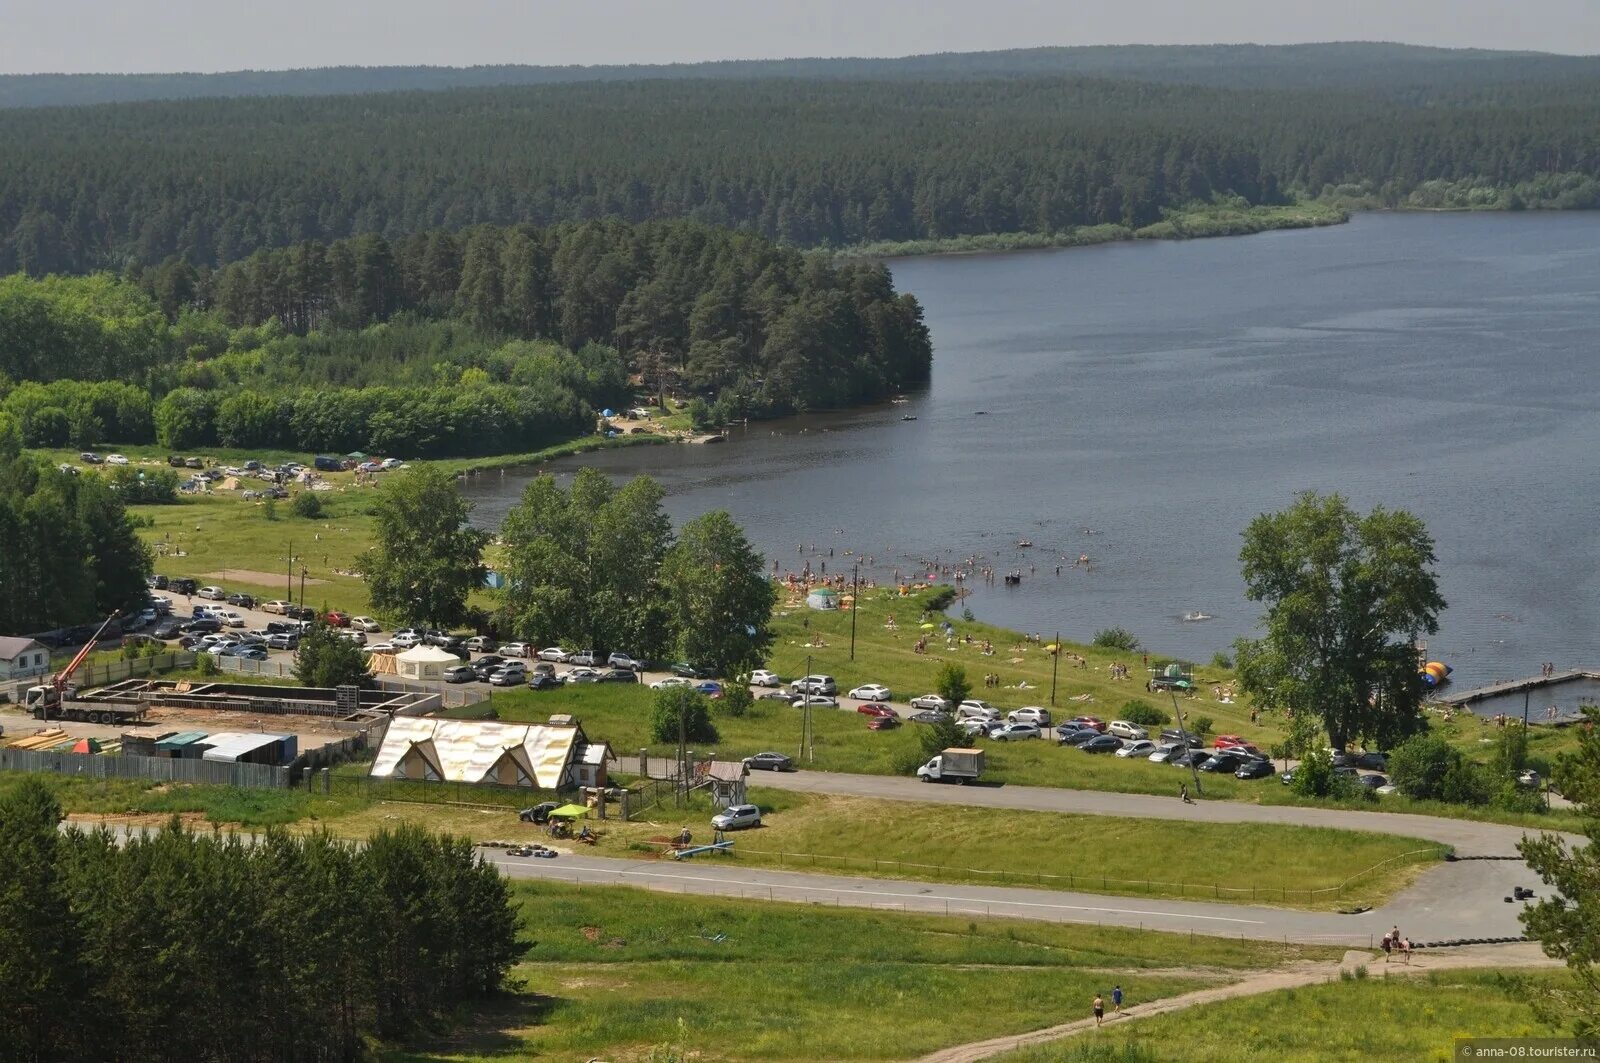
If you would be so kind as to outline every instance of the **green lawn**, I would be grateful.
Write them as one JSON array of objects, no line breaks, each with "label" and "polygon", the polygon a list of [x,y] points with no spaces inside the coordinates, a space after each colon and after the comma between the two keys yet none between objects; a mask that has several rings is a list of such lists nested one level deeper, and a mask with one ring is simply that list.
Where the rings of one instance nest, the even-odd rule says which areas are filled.
[{"label": "green lawn", "polygon": [[0,773],[0,793],[31,777],[52,789],[66,813],[109,815],[194,815],[210,823],[258,828],[295,823],[310,825],[347,815],[369,803],[359,794],[351,791],[327,795],[302,790],[246,789],[221,786],[172,784],[140,779],[95,780],[52,774]]},{"label": "green lawn", "polygon": [[[1061,1021],[1060,1002],[1086,999],[1116,981],[1145,1000],[1172,995],[1296,959],[1333,957],[1325,950],[1061,925],[933,917],[666,895],[621,888],[539,883],[515,886],[532,948],[511,976],[519,991],[452,1040],[386,1056],[391,1062],[432,1060],[644,1060],[654,1046],[670,1046],[695,1060],[846,1060],[901,1059],[969,1039],[1037,1028]],[[961,1001],[960,1007],[929,1007],[933,1001]]]},{"label": "green lawn", "polygon": [[1545,974],[1524,976],[1466,971],[1409,977],[1356,979],[1211,1004],[1200,1010],[1182,1011],[1126,1024],[1110,1023],[1104,1028],[1050,1044],[994,1057],[995,1063],[1341,1063],[1365,1063],[1373,1060],[1444,1063],[1457,1059],[1456,1037],[1550,1037],[1564,1034],[1536,1019],[1529,1005],[1528,980],[1565,977]]}]

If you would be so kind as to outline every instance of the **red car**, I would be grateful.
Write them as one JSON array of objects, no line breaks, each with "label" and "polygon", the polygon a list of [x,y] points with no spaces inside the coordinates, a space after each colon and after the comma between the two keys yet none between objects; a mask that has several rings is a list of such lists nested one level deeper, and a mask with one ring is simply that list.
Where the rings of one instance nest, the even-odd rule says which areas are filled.
[{"label": "red car", "polygon": [[1221,750],[1248,746],[1250,744],[1241,737],[1236,735],[1217,735],[1214,741],[1214,748]]},{"label": "red car", "polygon": [[874,703],[863,703],[855,710],[859,713],[882,719],[898,717],[894,710],[882,705]]},{"label": "red car", "polygon": [[885,716],[881,715],[874,715],[867,723],[868,729],[876,731],[890,730],[900,726],[901,720],[893,714]]},{"label": "red car", "polygon": [[324,619],[329,625],[342,628],[348,627],[351,621],[351,615],[337,611],[331,611],[326,614]]},{"label": "red car", "polygon": [[1105,732],[1107,724],[1096,717],[1087,715],[1075,717],[1071,722],[1085,728],[1090,728],[1098,732]]}]

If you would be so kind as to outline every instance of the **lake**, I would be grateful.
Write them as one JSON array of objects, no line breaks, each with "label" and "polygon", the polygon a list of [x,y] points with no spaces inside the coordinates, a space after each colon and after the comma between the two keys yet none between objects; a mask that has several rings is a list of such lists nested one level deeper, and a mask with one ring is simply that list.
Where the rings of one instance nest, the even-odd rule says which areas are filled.
[{"label": "lake", "polygon": [[[1237,563],[1241,529],[1258,513],[1286,506],[1297,490],[1342,491],[1357,507],[1405,507],[1425,519],[1436,540],[1446,611],[1429,655],[1454,665],[1456,687],[1533,674],[1544,660],[1560,668],[1600,664],[1594,643],[1600,611],[1600,465],[1600,214],[1364,214],[1343,226],[1236,238],[1109,245],[1098,248],[896,260],[895,283],[921,299],[936,347],[932,385],[900,404],[751,425],[720,446],[635,447],[551,463],[563,475],[586,462],[620,478],[647,472],[663,482],[675,521],[718,507],[731,511],[761,550],[784,567],[848,567],[847,548],[872,557],[877,579],[925,571],[920,559],[979,557],[1000,571],[1022,570],[1020,586],[971,582],[970,608],[988,622],[1081,640],[1112,624],[1130,629],[1153,651],[1206,660],[1252,630],[1259,609],[1244,599]],[[481,476],[466,486],[483,524],[496,525],[531,471]]]}]

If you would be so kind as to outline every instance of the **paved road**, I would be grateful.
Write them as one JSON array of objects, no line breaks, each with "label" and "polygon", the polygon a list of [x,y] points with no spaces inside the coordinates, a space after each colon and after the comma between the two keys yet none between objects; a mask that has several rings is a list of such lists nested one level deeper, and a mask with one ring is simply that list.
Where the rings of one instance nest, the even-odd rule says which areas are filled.
[{"label": "paved road", "polygon": [[953,885],[736,867],[704,857],[682,862],[650,862],[565,853],[553,860],[511,857],[502,850],[484,849],[484,856],[511,878],[636,886],[661,891],[941,914],[1010,917],[1055,922],[1087,923],[1209,935],[1371,947],[1394,924],[1415,941],[1519,935],[1518,905],[1503,902],[1513,884],[1538,885],[1525,869],[1511,861],[1442,864],[1389,905],[1357,916],[1247,905],[1108,896],[1077,892],[974,885]]}]

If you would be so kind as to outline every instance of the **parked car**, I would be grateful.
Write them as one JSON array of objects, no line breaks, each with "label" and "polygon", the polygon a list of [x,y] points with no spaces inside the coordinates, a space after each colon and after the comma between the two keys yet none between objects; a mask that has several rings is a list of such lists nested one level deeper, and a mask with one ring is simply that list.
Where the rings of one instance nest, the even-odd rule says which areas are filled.
[{"label": "parked car", "polygon": [[730,805],[721,813],[712,817],[711,823],[714,829],[723,831],[758,827],[761,823],[761,815],[758,806],[751,804]]},{"label": "parked car", "polygon": [[595,682],[608,683],[631,683],[636,684],[640,682],[638,673],[628,668],[609,668],[599,672]]},{"label": "parked car", "polygon": [[1376,790],[1384,786],[1388,785],[1388,780],[1384,775],[1374,773],[1360,776],[1361,785],[1370,790]]},{"label": "parked car", "polygon": [[894,710],[883,705],[871,702],[860,704],[856,709],[857,713],[863,714],[874,717],[898,717]]},{"label": "parked car", "polygon": [[968,699],[962,701],[957,707],[954,715],[957,721],[968,719],[980,719],[998,721],[1001,717],[1000,711],[993,705],[980,699]]},{"label": "parked car", "polygon": [[756,696],[756,700],[774,700],[788,702],[793,701],[793,695],[781,689],[767,690]]},{"label": "parked car", "polygon": [[1041,728],[1048,728],[1051,723],[1051,714],[1049,710],[1039,706],[1027,706],[1008,713],[1006,718],[1008,722],[1019,723],[1029,723]]},{"label": "parked car", "polygon": [[749,685],[767,688],[775,688],[782,685],[782,680],[775,672],[765,669],[755,669],[749,677]]},{"label": "parked car", "polygon": [[833,695],[837,693],[836,681],[832,676],[823,674],[812,674],[795,679],[789,685],[791,691],[797,694],[802,693]]},{"label": "parked car", "polygon": [[87,464],[101,464],[103,459],[97,454],[93,452],[80,452],[80,460]]},{"label": "parked car", "polygon": [[172,640],[182,634],[182,625],[177,621],[169,619],[160,623],[151,633],[154,638],[166,641]]},{"label": "parked car", "polygon": [[521,685],[527,681],[527,674],[525,668],[518,662],[509,662],[490,674],[488,681],[493,686],[510,686]]},{"label": "parked car", "polygon": [[287,610],[293,603],[283,600],[270,600],[260,605],[261,611],[272,614],[285,614]]},{"label": "parked car", "polygon": [[1149,753],[1148,760],[1157,763],[1166,763],[1172,758],[1185,752],[1191,747],[1181,742],[1164,742]]},{"label": "parked car", "polygon": [[560,688],[564,685],[557,677],[549,673],[534,673],[528,678],[527,685],[531,690],[548,690]]},{"label": "parked car", "polygon": [[578,684],[598,682],[600,673],[597,669],[586,667],[577,667],[569,670],[559,677],[568,684]]},{"label": "parked car", "polygon": [[338,628],[345,628],[350,626],[351,620],[350,614],[335,610],[331,610],[324,615],[324,621],[331,626]]},{"label": "parked car", "polygon": [[675,687],[687,687],[693,685],[693,681],[684,677],[674,676],[670,676],[650,684],[650,689],[665,689]]},{"label": "parked car", "polygon": [[1041,735],[1040,729],[1036,724],[1017,722],[1011,722],[1002,724],[988,733],[988,737],[997,741],[1012,741],[1024,739],[1038,739]]},{"label": "parked car", "polygon": [[366,632],[356,629],[342,629],[337,631],[338,636],[346,640],[354,643],[359,646],[364,646],[367,642]]},{"label": "parked car", "polygon": [[594,650],[587,649],[573,652],[568,657],[565,663],[584,666],[593,667],[600,663]]},{"label": "parked car", "polygon": [[479,676],[476,670],[465,664],[447,667],[443,670],[442,677],[445,682],[456,684],[477,681]]},{"label": "parked car", "polygon": [[1147,739],[1136,739],[1128,742],[1120,749],[1116,751],[1116,756],[1124,758],[1143,758],[1148,759],[1158,748],[1155,744]]},{"label": "parked car", "polygon": [[254,609],[256,605],[256,601],[252,595],[239,592],[235,592],[227,595],[225,600],[227,604],[246,609]]},{"label": "parked car", "polygon": [[235,611],[222,609],[214,611],[212,615],[218,619],[224,626],[232,628],[245,628],[247,624],[243,617]]},{"label": "parked car", "polygon": [[1106,732],[1108,726],[1097,717],[1090,715],[1081,715],[1073,718],[1070,722],[1074,723],[1082,727],[1093,729],[1097,732],[1102,733]]},{"label": "parked car", "polygon": [[669,670],[673,676],[694,680],[711,678],[710,671],[693,663],[680,661],[670,665]]},{"label": "parked car", "polygon": [[1213,753],[1207,760],[1199,765],[1199,770],[1207,772],[1225,773],[1232,774],[1249,759],[1254,759],[1228,749],[1224,749]]},{"label": "parked car", "polygon": [[891,716],[873,716],[868,719],[867,726],[869,730],[877,731],[890,730],[901,726],[901,719],[896,715]]},{"label": "parked car", "polygon": [[1148,738],[1148,732],[1145,728],[1121,719],[1112,721],[1106,728],[1106,732],[1121,738],[1129,740],[1142,740]]},{"label": "parked car", "polygon": [[355,616],[350,619],[350,626],[366,633],[379,633],[382,629],[381,625],[371,617],[363,616]]},{"label": "parked car", "polygon": [[1091,728],[1058,728],[1056,732],[1059,745],[1068,746],[1080,746],[1101,736]]},{"label": "parked car", "polygon": [[969,737],[987,736],[996,730],[1007,725],[1000,721],[977,718],[969,718],[958,722],[957,726]]},{"label": "parked car", "polygon": [[485,676],[489,673],[507,663],[508,659],[495,654],[486,654],[470,662],[470,666]]},{"label": "parked car", "polygon": [[1234,773],[1236,778],[1247,780],[1270,777],[1275,773],[1272,763],[1264,758],[1252,757],[1247,760],[1236,769]]},{"label": "parked car", "polygon": [[298,634],[285,632],[268,634],[266,644],[270,649],[294,651],[298,649],[300,638]]},{"label": "parked car", "polygon": [[146,579],[147,586],[152,589],[163,590],[168,588],[169,580],[165,575],[153,574]]},{"label": "parked car", "polygon": [[1237,735],[1227,734],[1216,736],[1213,742],[1213,748],[1221,750],[1231,748],[1238,746],[1243,746],[1248,744],[1245,739]]},{"label": "parked car", "polygon": [[421,635],[413,631],[408,630],[394,633],[389,641],[392,645],[402,650],[412,649],[421,643]]},{"label": "parked car", "polygon": [[[540,649],[534,655],[540,660],[557,663],[565,663],[569,657],[567,651],[557,645]],[[532,648],[524,643],[510,643],[501,647],[499,651],[503,654],[516,653],[520,655],[528,655]]]},{"label": "parked car", "polygon": [[226,593],[224,589],[218,586],[210,585],[199,588],[196,594],[198,597],[210,600],[219,601],[223,601],[226,597]]},{"label": "parked car", "polygon": [[177,577],[169,580],[169,589],[176,593],[192,596],[196,593],[197,583],[194,579],[185,577]]},{"label": "parked car", "polygon": [[913,722],[932,725],[949,719],[949,714],[933,710],[921,710],[910,714],[907,719]]},{"label": "parked car", "polygon": [[792,699],[791,705],[796,708],[803,708],[809,705],[815,707],[838,707],[838,701],[832,696],[820,694],[806,694]]},{"label": "parked car", "polygon": [[1177,754],[1169,757],[1166,761],[1167,765],[1183,768],[1198,768],[1211,758],[1211,752],[1203,749],[1187,749]]},{"label": "parked car", "polygon": [[914,698],[909,702],[910,706],[915,709],[929,710],[942,713],[949,710],[949,701],[937,693],[928,693]]},{"label": "parked car", "polygon": [[496,643],[490,637],[483,635],[478,635],[470,637],[466,641],[467,648],[473,652],[483,652],[492,649]]},{"label": "parked car", "polygon": [[213,617],[196,617],[184,624],[181,629],[186,634],[201,634],[214,633],[221,630],[221,622]]},{"label": "parked car", "polygon": [[1177,728],[1163,729],[1159,736],[1159,741],[1166,743],[1179,743],[1192,748],[1196,748],[1204,745],[1203,739],[1199,736],[1185,730]]},{"label": "parked car", "polygon": [[1114,753],[1122,747],[1123,741],[1115,736],[1108,734],[1099,734],[1078,746],[1081,751],[1088,753]]},{"label": "parked car", "polygon": [[712,680],[704,680],[694,685],[694,689],[701,694],[713,700],[722,698],[725,690],[719,682]]},{"label": "parked car", "polygon": [[232,655],[238,658],[255,661],[260,661],[268,659],[268,653],[266,649],[260,646],[252,644],[243,644],[232,647]]},{"label": "parked car", "polygon": [[744,759],[745,768],[752,770],[787,771],[795,770],[794,760],[785,754],[774,752],[763,752]]},{"label": "parked car", "polygon": [[641,672],[647,670],[649,662],[644,659],[635,657],[627,653],[619,652],[613,652],[608,655],[606,663],[609,667]]},{"label": "parked car", "polygon": [[869,683],[854,688],[847,693],[849,698],[873,702],[883,702],[891,700],[892,694],[890,688],[881,684]]},{"label": "parked car", "polygon": [[543,802],[534,806],[519,811],[519,819],[524,822],[542,825],[548,823],[549,813],[560,806],[560,802]]},{"label": "parked car", "polygon": [[1359,768],[1382,772],[1388,770],[1388,754],[1383,752],[1369,751],[1364,751],[1355,756],[1355,765]]},{"label": "parked car", "polygon": [[312,607],[301,605],[291,605],[285,611],[285,615],[293,619],[309,622],[314,621],[316,617],[316,612]]}]

